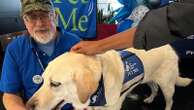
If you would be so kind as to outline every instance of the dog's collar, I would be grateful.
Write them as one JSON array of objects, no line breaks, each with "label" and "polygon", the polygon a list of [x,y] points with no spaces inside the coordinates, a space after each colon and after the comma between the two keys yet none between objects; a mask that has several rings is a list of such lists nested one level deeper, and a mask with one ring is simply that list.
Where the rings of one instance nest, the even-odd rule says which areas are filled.
[{"label": "dog's collar", "polygon": [[102,75],[100,80],[99,85],[96,91],[93,95],[92,94],[90,98],[90,102],[89,106],[102,106],[106,105],[107,101],[106,103],[105,92],[104,83],[103,79],[103,75]]}]

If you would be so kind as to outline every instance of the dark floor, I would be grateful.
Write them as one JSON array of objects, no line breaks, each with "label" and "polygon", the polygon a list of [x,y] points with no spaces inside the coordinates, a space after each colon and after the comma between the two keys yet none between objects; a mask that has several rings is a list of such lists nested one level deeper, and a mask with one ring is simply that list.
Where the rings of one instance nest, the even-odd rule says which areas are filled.
[{"label": "dark floor", "polygon": [[[174,102],[172,110],[194,110],[194,84],[191,85],[187,87],[176,87],[176,92],[173,99],[174,99]],[[163,96],[161,92],[161,90],[156,98],[155,98],[153,103],[149,104],[147,104],[143,103],[143,99],[139,101],[133,101],[129,99],[126,99],[123,105],[123,106],[122,110],[164,110],[165,104]],[[146,93],[137,93],[141,95],[140,96],[145,98],[147,96],[144,94],[148,94],[148,92]],[[137,92],[148,89],[147,87],[139,87],[142,88],[137,91]]]}]

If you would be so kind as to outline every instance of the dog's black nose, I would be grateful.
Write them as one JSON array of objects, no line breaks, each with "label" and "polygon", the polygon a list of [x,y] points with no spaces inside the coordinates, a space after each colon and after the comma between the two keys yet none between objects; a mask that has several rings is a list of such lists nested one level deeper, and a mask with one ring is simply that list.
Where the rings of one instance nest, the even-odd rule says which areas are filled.
[{"label": "dog's black nose", "polygon": [[35,104],[31,104],[30,106],[30,110],[35,110],[36,106]]},{"label": "dog's black nose", "polygon": [[35,110],[37,105],[36,104],[36,103],[32,101],[32,102],[27,103],[27,105],[26,105],[29,110]]},{"label": "dog's black nose", "polygon": [[31,110],[35,110],[36,106],[35,104],[29,104],[31,105],[27,105],[27,109]]}]

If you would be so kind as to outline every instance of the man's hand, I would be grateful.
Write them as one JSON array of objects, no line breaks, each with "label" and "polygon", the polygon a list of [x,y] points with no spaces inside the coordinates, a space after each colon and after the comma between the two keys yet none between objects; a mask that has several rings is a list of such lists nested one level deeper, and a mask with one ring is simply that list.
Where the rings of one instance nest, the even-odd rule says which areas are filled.
[{"label": "man's hand", "polygon": [[7,110],[27,110],[27,108],[26,108],[24,103],[23,102],[22,98],[14,94],[6,93],[4,93],[3,98],[3,103],[6,109]]}]

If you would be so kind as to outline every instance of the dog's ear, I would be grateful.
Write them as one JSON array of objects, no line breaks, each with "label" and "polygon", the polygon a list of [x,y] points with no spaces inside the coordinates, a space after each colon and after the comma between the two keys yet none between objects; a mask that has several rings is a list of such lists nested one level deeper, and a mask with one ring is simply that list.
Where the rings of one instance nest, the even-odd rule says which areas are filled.
[{"label": "dog's ear", "polygon": [[91,72],[93,71],[90,71],[86,70],[81,76],[77,74],[77,76],[75,73],[74,79],[77,89],[77,93],[80,100],[83,104],[87,102],[88,98],[96,91],[98,85],[98,81],[94,80],[97,79],[93,77],[95,76],[91,74],[95,74]]}]

